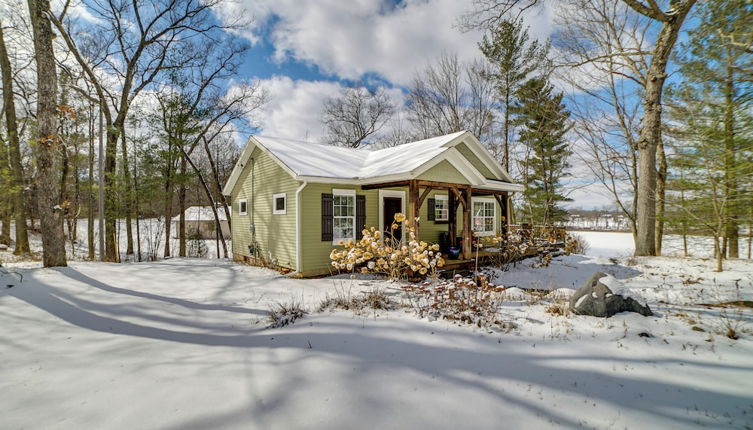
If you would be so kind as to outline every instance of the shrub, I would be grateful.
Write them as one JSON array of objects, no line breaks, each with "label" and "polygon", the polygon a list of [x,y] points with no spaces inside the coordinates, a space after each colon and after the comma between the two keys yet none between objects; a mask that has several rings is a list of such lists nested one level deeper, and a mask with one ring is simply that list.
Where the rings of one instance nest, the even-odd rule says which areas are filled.
[{"label": "shrub", "polygon": [[383,273],[393,280],[405,279],[414,276],[431,274],[444,265],[444,259],[439,251],[439,245],[416,240],[415,229],[410,221],[405,219],[405,215],[397,213],[390,228],[391,232],[398,230],[401,224],[408,237],[407,242],[397,238],[392,235],[388,238],[384,237],[381,232],[373,227],[362,230],[363,238],[356,242],[349,240],[340,244],[344,249],[334,249],[330,255],[333,267],[339,270],[356,271],[363,273]]},{"label": "shrub", "polygon": [[426,282],[421,285],[410,285],[402,287],[410,304],[420,317],[428,317],[434,319],[441,318],[450,321],[456,321],[483,327],[497,326],[504,329],[504,323],[500,320],[498,310],[504,299],[504,288],[495,286],[489,282],[485,275],[481,274],[472,279],[456,275],[452,280],[442,281],[434,285]]},{"label": "shrub", "polygon": [[585,254],[590,247],[590,245],[585,238],[580,235],[574,234],[567,234],[565,241],[565,252],[568,254]]},{"label": "shrub", "polygon": [[208,254],[208,248],[205,242],[198,232],[196,231],[188,235],[187,242],[187,253],[189,257],[206,258]]},{"label": "shrub", "polygon": [[291,324],[308,313],[303,308],[299,302],[283,303],[278,303],[269,308],[268,315],[268,320],[270,323],[268,328],[280,328]]},{"label": "shrub", "polygon": [[337,309],[348,310],[352,311],[357,314],[365,309],[378,310],[393,310],[397,308],[397,303],[386,295],[382,289],[376,288],[360,294],[356,296],[351,296],[338,289],[334,297],[326,297],[321,303],[318,310],[320,312]]}]

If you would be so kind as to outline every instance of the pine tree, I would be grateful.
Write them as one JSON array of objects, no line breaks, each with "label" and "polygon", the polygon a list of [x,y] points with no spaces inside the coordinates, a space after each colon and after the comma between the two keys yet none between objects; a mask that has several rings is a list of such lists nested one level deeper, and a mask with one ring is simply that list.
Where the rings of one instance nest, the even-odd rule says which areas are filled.
[{"label": "pine tree", "polygon": [[562,102],[563,93],[555,94],[547,78],[533,78],[522,85],[517,94],[518,100],[511,112],[515,114],[515,124],[520,126],[519,141],[524,145],[528,155],[521,163],[523,167],[526,189],[523,194],[525,202],[525,211],[531,223],[549,225],[564,218],[566,211],[560,207],[559,203],[570,201],[562,192],[561,178],[567,177],[568,159],[571,154],[570,146],[565,137],[570,127],[569,114]]},{"label": "pine tree", "polygon": [[[721,255],[735,258],[739,256],[738,241],[740,220],[747,214],[745,202],[748,198],[745,180],[752,175],[743,159],[748,148],[745,127],[753,89],[748,72],[753,65],[753,53],[723,35],[735,34],[753,27],[753,4],[742,0],[727,0],[718,2],[702,4],[699,9],[700,18],[699,25],[690,32],[690,37],[682,46],[684,54],[679,58],[680,72],[684,79],[683,84],[675,87],[669,92],[684,95],[678,102],[692,104],[695,110],[707,116],[706,121],[690,123],[687,117],[680,116],[676,118],[685,127],[687,133],[704,134],[704,145],[717,145],[716,152],[722,161],[720,173],[723,177],[721,188],[725,204],[723,217],[724,229],[721,246]],[[712,124],[716,129],[705,132],[701,129],[693,130],[694,127],[707,127]]]},{"label": "pine tree", "polygon": [[480,50],[492,65],[492,72],[485,77],[492,81],[500,98],[500,102],[503,113],[502,132],[503,138],[502,145],[503,165],[506,171],[510,172],[510,150],[509,145],[512,133],[511,108],[515,102],[516,92],[528,78],[536,73],[543,75],[548,73],[548,60],[549,44],[542,44],[535,40],[531,41],[528,33],[528,29],[523,27],[522,20],[502,20],[489,34],[485,35],[479,45]]}]

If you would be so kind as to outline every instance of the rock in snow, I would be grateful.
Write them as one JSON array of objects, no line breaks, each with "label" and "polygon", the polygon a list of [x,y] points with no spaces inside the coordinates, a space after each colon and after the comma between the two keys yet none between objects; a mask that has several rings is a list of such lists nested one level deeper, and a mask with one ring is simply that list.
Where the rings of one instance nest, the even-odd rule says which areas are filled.
[{"label": "rock in snow", "polygon": [[570,302],[570,310],[576,314],[603,317],[610,317],[620,312],[635,312],[645,316],[651,316],[653,314],[648,305],[642,305],[632,298],[614,294],[611,289],[601,282],[601,278],[607,276],[605,273],[597,272],[579,289],[573,295]]}]

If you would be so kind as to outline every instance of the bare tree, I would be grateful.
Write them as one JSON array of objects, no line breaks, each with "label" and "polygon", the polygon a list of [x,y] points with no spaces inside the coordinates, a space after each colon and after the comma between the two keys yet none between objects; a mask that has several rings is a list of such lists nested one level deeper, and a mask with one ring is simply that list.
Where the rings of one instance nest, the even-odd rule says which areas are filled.
[{"label": "bare tree", "polygon": [[35,149],[37,171],[38,208],[41,220],[41,228],[43,247],[43,263],[45,267],[66,266],[65,239],[63,227],[64,202],[59,200],[60,195],[58,190],[59,178],[59,162],[61,143],[57,128],[57,78],[53,42],[54,34],[49,20],[50,12],[49,0],[28,0],[29,9],[34,36],[34,44],[37,69],[37,86],[38,90],[37,113],[37,135]]},{"label": "bare tree", "polygon": [[483,63],[479,61],[469,64],[462,64],[456,55],[445,54],[416,74],[409,89],[408,100],[409,121],[419,137],[426,138],[463,130],[471,131],[483,141],[488,142],[492,133],[493,120],[494,86],[484,77],[484,73],[489,71]]},{"label": "bare tree", "polygon": [[[176,53],[190,54],[185,45],[190,45],[191,36],[209,33],[221,27],[210,12],[221,0],[158,0],[142,3],[123,0],[108,0],[101,2],[87,3],[88,10],[95,19],[82,31],[74,31],[62,22],[69,2],[65,4],[60,16],[49,15],[51,20],[80,66],[95,89],[107,128],[105,163],[105,186],[107,193],[105,207],[107,233],[105,254],[107,261],[116,261],[115,234],[118,200],[115,192],[117,147],[133,100],[145,89],[150,86],[161,72],[180,66],[175,59],[185,60],[185,55],[172,55]],[[111,92],[112,86],[104,81],[114,76],[118,79],[117,91]]]},{"label": "bare tree", "polygon": [[[664,10],[656,0],[620,0],[637,13],[647,18],[652,24],[661,27],[654,41],[645,78],[645,89],[642,94],[643,108],[642,126],[637,140],[639,173],[638,183],[637,216],[636,255],[656,255],[655,233],[656,229],[657,150],[661,140],[661,122],[662,94],[667,75],[667,66],[679,33],[688,14],[697,0],[672,0]],[[467,28],[495,23],[510,13],[524,11],[542,3],[542,0],[477,0],[473,11],[466,15],[461,22]]]},{"label": "bare tree", "polygon": [[382,87],[372,92],[364,87],[347,87],[342,89],[339,96],[325,100],[323,108],[323,122],[327,129],[326,141],[330,144],[335,145],[356,148],[374,143],[371,138],[375,137],[395,113],[395,106]]},{"label": "bare tree", "polygon": [[645,88],[650,49],[645,46],[651,22],[622,3],[609,0],[572,0],[572,6],[559,12],[557,22],[561,28],[556,58],[557,76],[577,90],[578,103],[573,103],[574,130],[580,139],[582,148],[576,153],[608,192],[617,206],[629,220],[635,240],[637,236],[638,158],[638,141],[640,126],[641,103],[634,95]]},{"label": "bare tree", "polygon": [[26,225],[26,204],[23,191],[24,187],[23,170],[21,163],[21,157],[19,135],[16,113],[13,74],[4,36],[4,30],[2,22],[0,22],[0,67],[2,74],[3,98],[3,109],[5,116],[7,135],[7,152],[0,155],[10,168],[11,180],[7,191],[12,198],[14,219],[15,219],[15,242],[14,254],[19,255],[28,254],[30,250]]},{"label": "bare tree", "polygon": [[[240,82],[227,90],[220,84],[236,73],[248,45],[214,41],[207,41],[200,46],[196,46],[193,51],[202,52],[195,62],[188,62],[181,70],[172,74],[172,85],[156,95],[160,108],[164,134],[168,143],[168,154],[173,147],[180,156],[180,173],[185,177],[189,165],[198,178],[209,202],[218,226],[219,220],[215,204],[217,200],[222,201],[228,220],[230,219],[225,199],[220,190],[219,178],[209,146],[219,136],[247,123],[253,113],[267,101],[267,93],[255,82]],[[186,202],[186,181],[178,181],[178,191],[181,219],[179,226],[179,254],[184,257],[186,240],[184,215]],[[206,175],[191,157],[200,145],[205,149],[211,169],[210,177],[215,181],[211,187]],[[171,182],[174,178],[168,169],[165,178],[166,182],[165,219],[169,221],[172,211]],[[227,246],[220,230],[219,234],[226,257]],[[168,242],[170,228],[169,224],[166,228]],[[169,255],[169,244],[166,243],[165,252]]]}]

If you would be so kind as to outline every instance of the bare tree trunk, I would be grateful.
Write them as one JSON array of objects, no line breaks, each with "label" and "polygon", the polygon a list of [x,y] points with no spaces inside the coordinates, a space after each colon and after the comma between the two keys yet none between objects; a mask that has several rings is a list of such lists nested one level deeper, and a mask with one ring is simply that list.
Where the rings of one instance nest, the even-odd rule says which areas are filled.
[{"label": "bare tree trunk", "polygon": [[104,165],[103,173],[104,177],[104,207],[105,229],[106,233],[105,242],[105,256],[104,261],[111,262],[117,262],[116,235],[117,212],[118,194],[115,189],[116,175],[116,158],[117,152],[118,130],[119,130],[115,124],[107,128],[105,144]]},{"label": "bare tree trunk", "polygon": [[748,260],[750,260],[750,257],[751,245],[753,245],[753,205],[751,205],[750,208],[750,219],[748,222]]},{"label": "bare tree trunk", "polygon": [[720,245],[719,235],[714,235],[715,258],[716,262],[716,271],[718,272],[722,272],[723,270],[723,254]]},{"label": "bare tree trunk", "polygon": [[[226,198],[222,191],[222,186],[219,175],[214,158],[211,153],[208,142],[207,140],[204,140],[204,147],[210,166],[212,173],[213,182],[215,189],[216,194],[218,195],[223,207],[228,223],[229,228],[231,228],[231,217],[230,208]],[[226,249],[225,250],[225,258],[227,258]],[[223,239],[224,242],[224,236]]]},{"label": "bare tree trunk", "polygon": [[140,208],[138,196],[138,161],[135,140],[133,151],[134,161],[132,170],[132,185],[133,197],[132,201],[133,207],[133,212],[136,222],[136,237],[137,257],[137,261],[141,262],[142,260],[140,225]]},{"label": "bare tree trunk", "polygon": [[94,140],[95,130],[93,110],[93,104],[90,103],[89,120],[89,138],[88,193],[88,203],[87,230],[88,260],[92,261],[95,260],[95,249],[94,230],[95,216],[94,218],[95,206],[94,179]]},{"label": "bare tree trunk", "polygon": [[121,148],[122,154],[123,176],[125,187],[125,213],[126,225],[127,247],[126,255],[134,255],[132,224],[132,189],[129,170],[129,165],[126,135],[124,131],[121,134]]},{"label": "bare tree trunk", "polygon": [[171,232],[172,204],[172,199],[173,195],[172,190],[172,184],[169,177],[167,179],[165,185],[164,218],[165,216],[165,240],[164,257],[169,257],[171,254],[170,244],[171,236]]},{"label": "bare tree trunk", "polygon": [[8,137],[8,152],[12,178],[11,184],[12,188],[11,194],[13,203],[15,226],[15,244],[14,255],[24,255],[30,253],[26,220],[26,203],[24,199],[24,187],[23,172],[18,134],[16,113],[13,95],[13,81],[11,67],[5,43],[1,21],[0,23],[0,68],[2,72],[3,101]]},{"label": "bare tree trunk", "polygon": [[[213,214],[215,218],[215,222],[218,227],[218,233],[222,244],[223,254],[227,259],[227,247],[223,232],[221,230],[220,225],[219,214],[218,216],[216,205],[209,186],[203,176],[201,172],[182,147],[181,148],[182,154],[197,175],[209,201]],[[207,149],[206,145],[204,149]],[[225,209],[227,212],[227,207]]]},{"label": "bare tree trunk", "polygon": [[2,227],[0,230],[0,244],[10,245],[11,241],[10,229],[12,217],[12,209],[9,205],[5,205],[2,209],[2,218],[0,221],[2,223]]},{"label": "bare tree trunk", "polygon": [[[12,220],[12,206],[8,200],[3,199],[0,203],[0,223],[2,226],[0,229],[0,244],[10,245],[11,239],[10,229]],[[0,191],[4,194],[9,192],[11,187],[10,182],[6,180],[9,163],[7,145],[4,139],[0,135]],[[2,31],[0,22],[0,32]]]},{"label": "bare tree trunk", "polygon": [[178,198],[179,202],[179,256],[186,257],[186,218],[185,220],[186,203],[187,185],[186,187],[187,167],[185,157],[181,158],[180,166],[181,178]]},{"label": "bare tree trunk", "polygon": [[663,142],[660,140],[658,147],[658,157],[659,165],[657,173],[656,207],[655,240],[656,255],[662,255],[662,245],[664,232],[665,216],[665,203],[666,185],[667,173],[668,167]]},{"label": "bare tree trunk", "polygon": [[737,182],[735,137],[734,94],[734,78],[731,65],[726,67],[725,97],[724,133],[725,137],[725,159],[724,163],[725,173],[725,193],[729,203],[725,208],[726,215],[725,218],[725,256],[732,258],[739,258],[739,252],[738,237],[739,239],[738,226]]},{"label": "bare tree trunk", "polygon": [[56,190],[58,179],[58,172],[56,160],[61,142],[57,132],[57,81],[56,66],[52,41],[54,37],[48,17],[50,10],[49,0],[28,0],[30,14],[34,37],[35,58],[37,67],[37,87],[38,91],[37,112],[38,133],[36,146],[38,205],[41,222],[41,231],[43,247],[43,263],[45,267],[66,266],[65,239],[63,231],[63,214]]},{"label": "bare tree trunk", "polygon": [[656,159],[657,147],[660,143],[661,135],[662,91],[667,76],[666,71],[667,64],[681,27],[687,14],[696,0],[686,0],[683,4],[672,8],[671,13],[661,13],[663,23],[662,28],[656,41],[652,58],[646,77],[646,85],[643,103],[644,113],[642,120],[642,127],[638,141],[638,159],[639,171],[638,184],[637,225],[638,229],[635,250],[635,256],[656,256],[655,235],[656,221],[656,192],[657,184]]}]

